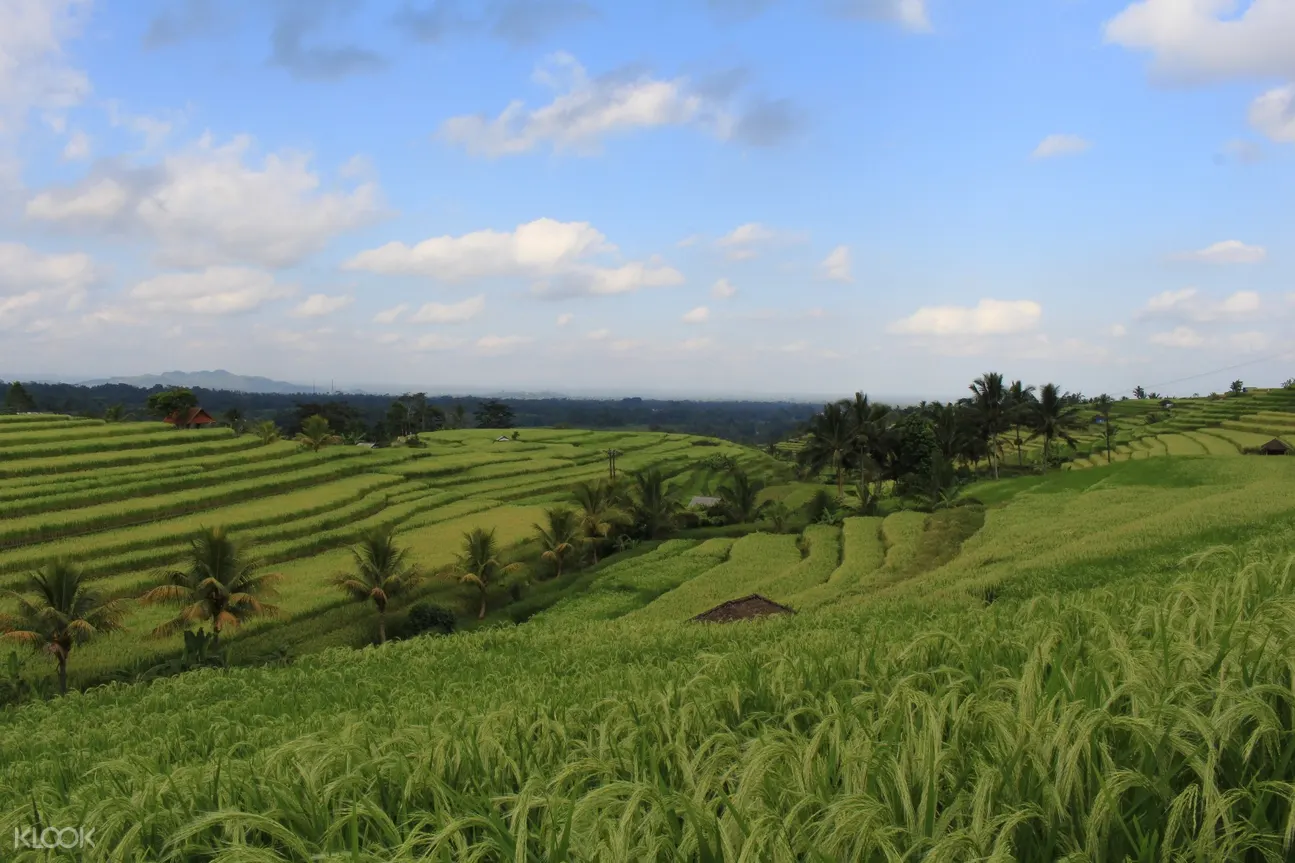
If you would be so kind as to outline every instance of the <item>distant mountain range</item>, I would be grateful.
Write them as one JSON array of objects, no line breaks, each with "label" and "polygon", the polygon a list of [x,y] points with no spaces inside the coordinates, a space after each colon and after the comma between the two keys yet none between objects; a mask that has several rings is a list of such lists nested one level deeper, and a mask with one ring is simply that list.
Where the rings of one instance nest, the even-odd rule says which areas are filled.
[{"label": "distant mountain range", "polygon": [[207,389],[252,393],[275,394],[294,394],[312,392],[312,386],[273,380],[265,377],[237,375],[224,370],[189,372],[173,371],[152,375],[126,376],[80,381],[81,386],[95,386],[109,384],[122,384],[144,388],[158,386],[199,387]]}]

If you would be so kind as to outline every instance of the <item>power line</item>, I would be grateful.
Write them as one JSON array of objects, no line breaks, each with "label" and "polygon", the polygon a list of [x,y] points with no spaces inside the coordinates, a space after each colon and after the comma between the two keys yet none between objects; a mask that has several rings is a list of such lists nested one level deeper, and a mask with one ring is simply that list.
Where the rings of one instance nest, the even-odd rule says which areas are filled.
[{"label": "power line", "polygon": [[[1205,377],[1250,366],[1269,361],[1295,355],[1295,349],[1288,349],[1283,352],[1266,356],[1197,374],[1166,381],[1154,383],[1144,386],[1144,388],[1157,388]],[[1133,393],[1136,388],[1116,391],[1114,394]]]}]

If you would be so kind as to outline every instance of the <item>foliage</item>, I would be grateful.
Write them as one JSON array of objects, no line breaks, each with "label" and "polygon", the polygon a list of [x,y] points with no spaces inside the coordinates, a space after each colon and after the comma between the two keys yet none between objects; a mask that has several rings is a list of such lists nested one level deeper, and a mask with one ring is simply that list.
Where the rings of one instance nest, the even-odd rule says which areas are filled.
[{"label": "foliage", "polygon": [[1233,381],[1229,386],[1229,390],[1232,395],[1237,396],[1241,395],[1245,390],[1244,384],[1242,380],[1238,379]]},{"label": "foliage", "polygon": [[481,402],[475,412],[476,427],[486,429],[509,429],[513,427],[515,422],[514,412],[510,406],[499,400],[492,399]]},{"label": "foliage", "polygon": [[253,430],[255,435],[263,445],[268,445],[277,441],[280,439],[280,431],[277,425],[271,420],[266,420],[257,424]]},{"label": "foliage", "polygon": [[593,563],[597,565],[599,547],[606,541],[613,528],[628,522],[629,518],[618,500],[610,483],[601,480],[581,483],[575,486],[572,493],[574,501],[578,509],[578,518],[586,546],[590,549]]},{"label": "foliage", "polygon": [[67,692],[67,662],[73,647],[86,642],[98,635],[120,629],[126,610],[120,600],[106,599],[86,584],[81,569],[67,559],[58,559],[29,575],[24,586],[28,592],[36,595],[34,599],[15,591],[6,591],[5,595],[17,608],[17,614],[0,616],[0,634],[5,639],[51,654],[57,663],[59,692]]},{"label": "foliage", "polygon": [[356,546],[351,549],[353,570],[334,575],[334,582],[350,599],[360,602],[373,602],[378,614],[378,644],[386,642],[386,613],[389,602],[414,586],[419,578],[418,568],[409,562],[409,550],[398,546],[395,541],[395,529],[389,526],[375,526],[362,533]]},{"label": "foliage", "polygon": [[302,431],[293,438],[304,447],[314,452],[318,452],[325,446],[338,444],[342,443],[342,438],[331,432],[328,420],[320,415],[314,415],[305,420],[302,426]]},{"label": "foliage", "polygon": [[1043,438],[1043,455],[1045,467],[1050,464],[1054,454],[1052,447],[1058,439],[1073,448],[1078,444],[1072,433],[1078,430],[1082,424],[1076,407],[1067,405],[1063,402],[1058,387],[1050,382],[1041,389],[1037,405],[1035,406],[1032,438]]},{"label": "foliage", "polygon": [[554,577],[561,577],[564,565],[568,560],[577,557],[583,540],[581,515],[569,507],[561,506],[545,509],[545,524],[533,524],[541,550],[541,558],[555,567]]},{"label": "foliage", "polygon": [[262,601],[276,597],[274,587],[282,578],[276,574],[257,574],[259,562],[249,555],[246,546],[235,541],[220,526],[201,530],[191,538],[184,569],[164,571],[160,576],[161,584],[145,593],[139,600],[146,604],[167,604],[180,606],[179,614],[154,629],[154,636],[163,637],[187,630],[198,623],[210,622],[213,634],[213,645],[218,644],[221,633],[228,627],[236,627],[251,619],[279,614],[279,608]]},{"label": "foliage", "polygon": [[409,606],[404,631],[405,636],[413,636],[430,632],[438,632],[444,635],[452,634],[457,626],[457,616],[451,609],[426,601],[421,601]]},{"label": "foliage", "polygon": [[168,390],[160,391],[149,396],[146,403],[148,411],[159,418],[163,418],[175,415],[182,415],[185,411],[198,406],[198,400],[192,391],[186,388],[175,388]]},{"label": "foliage", "polygon": [[743,524],[757,522],[768,510],[768,502],[762,502],[760,498],[766,484],[760,480],[751,478],[744,470],[735,466],[725,481],[717,490],[717,496],[721,499],[720,507],[724,516],[730,523]]},{"label": "foliage", "polygon": [[523,571],[519,564],[505,564],[501,562],[494,529],[487,531],[481,528],[475,528],[463,534],[463,546],[453,568],[446,570],[446,574],[474,587],[479,595],[478,619],[484,619],[487,609],[487,591],[505,578]]},{"label": "foliage", "polygon": [[832,403],[824,406],[823,410],[811,420],[806,441],[798,456],[798,462],[815,474],[829,468],[834,474],[839,498],[844,496],[844,479],[847,458],[854,445],[855,436],[845,408],[840,403]]},{"label": "foliage", "polygon": [[19,381],[13,381],[6,394],[5,405],[6,410],[20,413],[36,411],[35,402],[26,388]]},{"label": "foliage", "polygon": [[646,470],[632,473],[631,500],[631,517],[636,529],[645,539],[659,539],[674,529],[674,522],[682,507],[674,490],[668,488],[664,473],[658,468],[653,467]]}]

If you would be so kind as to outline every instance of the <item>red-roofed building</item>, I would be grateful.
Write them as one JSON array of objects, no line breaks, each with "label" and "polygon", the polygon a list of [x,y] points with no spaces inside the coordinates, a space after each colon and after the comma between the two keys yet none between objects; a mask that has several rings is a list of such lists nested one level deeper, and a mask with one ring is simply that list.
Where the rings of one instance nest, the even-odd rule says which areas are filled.
[{"label": "red-roofed building", "polygon": [[217,422],[212,416],[200,407],[192,407],[180,412],[175,413],[165,418],[164,422],[174,425],[178,428],[190,428],[203,426]]}]

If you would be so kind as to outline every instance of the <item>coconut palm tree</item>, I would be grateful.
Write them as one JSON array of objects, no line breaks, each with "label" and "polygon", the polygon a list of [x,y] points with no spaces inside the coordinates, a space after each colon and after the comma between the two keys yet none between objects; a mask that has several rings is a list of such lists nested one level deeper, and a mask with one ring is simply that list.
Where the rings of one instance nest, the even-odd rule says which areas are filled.
[{"label": "coconut palm tree", "polygon": [[573,497],[578,508],[577,512],[580,528],[584,536],[584,540],[591,550],[594,564],[598,564],[598,548],[617,524],[624,523],[627,519],[624,510],[619,506],[612,486],[606,482],[587,482],[577,485],[573,490]]},{"label": "coconut palm tree", "polygon": [[505,565],[500,561],[494,530],[486,531],[479,527],[463,534],[463,551],[459,554],[455,565],[444,573],[478,589],[480,601],[478,619],[484,619],[487,609],[487,592],[491,585],[505,576],[521,570],[521,565],[516,563]]},{"label": "coconut palm tree", "polygon": [[798,457],[800,462],[814,475],[830,467],[835,475],[839,498],[844,497],[844,477],[847,459],[855,444],[855,433],[845,408],[839,403],[832,403],[824,406],[823,410],[811,420],[806,439]]},{"label": "coconut palm tree", "polygon": [[1111,422],[1111,410],[1113,402],[1108,394],[1103,393],[1094,400],[1094,404],[1097,410],[1096,423],[1099,419],[1100,431],[1104,440],[1107,461],[1109,465],[1112,460],[1111,452],[1113,440],[1119,429]]},{"label": "coconut palm tree", "polygon": [[716,491],[721,500],[721,507],[726,518],[733,523],[742,524],[755,522],[765,515],[769,505],[768,501],[760,501],[760,495],[766,486],[764,482],[752,479],[740,468],[734,468],[725,482]]},{"label": "coconut palm tree", "polygon": [[97,592],[85,586],[81,569],[67,559],[56,559],[27,577],[25,587],[37,596],[35,601],[15,591],[6,591],[5,595],[17,606],[17,614],[0,616],[0,633],[7,639],[49,652],[56,659],[59,690],[62,694],[67,692],[67,663],[72,648],[100,634],[119,630],[125,614],[124,602],[117,600],[103,600]]},{"label": "coconut palm tree", "polygon": [[1083,425],[1078,415],[1078,408],[1067,404],[1062,397],[1061,392],[1055,384],[1048,383],[1040,391],[1038,401],[1033,413],[1033,432],[1030,439],[1043,438],[1044,470],[1048,467],[1053,442],[1060,439],[1073,448],[1076,444],[1076,440],[1070,433]]},{"label": "coconut palm tree", "polygon": [[541,558],[555,565],[555,577],[561,577],[565,562],[577,553],[584,540],[582,535],[580,514],[568,507],[561,506],[545,509],[546,524],[532,524],[543,550]]},{"label": "coconut palm tree", "polygon": [[1006,396],[1007,423],[1014,433],[1013,443],[1018,455],[1018,467],[1023,466],[1023,445],[1022,430],[1029,428],[1036,399],[1034,385],[1025,386],[1021,380],[1013,381],[1008,390]]},{"label": "coconut palm tree", "polygon": [[325,446],[341,443],[343,438],[331,432],[328,420],[320,415],[313,415],[305,420],[302,424],[302,431],[293,438],[304,447],[316,452]]},{"label": "coconut palm tree", "polygon": [[361,534],[358,544],[351,549],[354,567],[352,572],[338,573],[333,582],[352,599],[359,602],[373,601],[378,613],[378,644],[386,643],[385,614],[389,601],[417,583],[419,576],[417,568],[408,562],[408,548],[397,547],[394,539],[395,531],[392,527],[377,526]]},{"label": "coconut palm tree", "polygon": [[676,515],[682,507],[672,489],[667,488],[665,475],[656,467],[633,473],[631,493],[632,500],[631,511],[633,521],[647,539],[657,539],[673,529]]},{"label": "coconut palm tree", "polygon": [[253,430],[254,434],[258,437],[263,445],[267,445],[280,440],[280,431],[276,424],[270,420],[266,420],[257,424]]},{"label": "coconut palm tree", "polygon": [[237,542],[220,527],[200,529],[190,541],[183,569],[162,572],[160,579],[163,583],[144,594],[140,599],[145,604],[170,604],[180,606],[179,614],[153,630],[154,636],[162,637],[186,630],[203,621],[211,622],[213,635],[213,648],[217,646],[221,632],[227,627],[236,626],[256,617],[277,615],[278,608],[261,601],[275,596],[274,586],[282,579],[277,573],[257,574],[259,563],[247,553],[247,546]]},{"label": "coconut palm tree", "polygon": [[1006,397],[1002,373],[990,372],[978,377],[969,387],[973,394],[970,405],[976,413],[981,434],[986,442],[988,455],[994,478],[998,479],[998,464],[1001,459],[1001,447],[999,437],[1007,428]]}]

